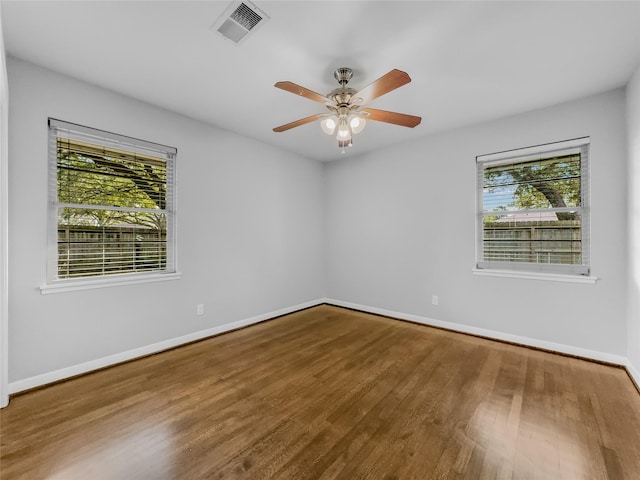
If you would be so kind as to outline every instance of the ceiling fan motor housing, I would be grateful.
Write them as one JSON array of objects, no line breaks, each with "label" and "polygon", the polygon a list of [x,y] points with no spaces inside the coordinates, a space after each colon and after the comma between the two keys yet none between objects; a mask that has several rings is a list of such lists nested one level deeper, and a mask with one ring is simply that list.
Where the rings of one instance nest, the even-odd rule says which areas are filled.
[{"label": "ceiling fan motor housing", "polygon": [[351,106],[352,96],[358,92],[354,89],[346,86],[353,75],[353,70],[347,67],[342,67],[335,70],[334,75],[340,86],[332,91],[326,96],[335,102],[335,106],[328,107],[333,110],[336,107],[342,107]]},{"label": "ceiling fan motor housing", "polygon": [[347,67],[342,67],[335,70],[334,75],[335,78],[341,86],[345,85],[349,82],[353,75],[353,70]]}]

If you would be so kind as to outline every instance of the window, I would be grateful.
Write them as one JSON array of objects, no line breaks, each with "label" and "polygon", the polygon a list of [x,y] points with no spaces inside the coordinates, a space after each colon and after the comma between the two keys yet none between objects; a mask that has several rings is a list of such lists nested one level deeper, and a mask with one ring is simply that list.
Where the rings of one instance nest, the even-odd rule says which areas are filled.
[{"label": "window", "polygon": [[176,149],[49,118],[49,262],[47,276],[47,284],[106,278],[111,279],[141,277],[157,274],[175,273],[175,232],[174,189]]},{"label": "window", "polygon": [[477,157],[477,268],[489,270],[515,270],[550,274],[589,275],[589,175],[588,171],[589,137],[574,140],[481,156]]}]

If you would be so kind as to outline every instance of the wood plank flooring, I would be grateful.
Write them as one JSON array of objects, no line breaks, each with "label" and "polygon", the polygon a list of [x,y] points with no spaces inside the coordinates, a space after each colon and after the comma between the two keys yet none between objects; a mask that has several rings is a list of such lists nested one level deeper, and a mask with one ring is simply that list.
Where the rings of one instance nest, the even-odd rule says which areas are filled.
[{"label": "wood plank flooring", "polygon": [[500,479],[640,479],[640,396],[622,369],[328,306],[320,306],[18,396],[0,414],[0,479],[27,479],[145,479],[315,479],[319,480]]}]

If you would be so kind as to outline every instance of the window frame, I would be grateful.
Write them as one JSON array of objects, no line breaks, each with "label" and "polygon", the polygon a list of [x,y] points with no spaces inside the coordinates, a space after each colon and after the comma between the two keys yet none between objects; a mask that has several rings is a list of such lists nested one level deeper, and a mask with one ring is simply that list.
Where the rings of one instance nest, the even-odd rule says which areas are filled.
[{"label": "window frame", "polygon": [[[47,220],[47,255],[46,282],[40,288],[42,294],[82,290],[121,285],[127,285],[178,279],[182,275],[177,271],[176,198],[176,148],[56,119],[48,118],[48,197]],[[166,216],[166,264],[164,268],[142,272],[131,272],[85,276],[73,278],[59,278],[58,273],[59,260],[58,247],[58,211],[63,203],[58,201],[58,190],[57,143],[59,138],[67,138],[71,140],[86,142],[101,146],[139,154],[147,154],[166,160],[166,205],[162,211]],[[95,205],[100,209],[104,209],[105,205]]]},{"label": "window frame", "polygon": [[[590,137],[582,137],[573,139],[476,156],[476,216],[475,229],[476,259],[473,274],[519,278],[547,279],[561,281],[593,283],[598,278],[591,275],[590,242]],[[581,264],[565,264],[488,261],[484,261],[484,217],[496,212],[484,211],[484,168],[504,164],[515,164],[535,160],[541,160],[576,153],[580,154],[580,163],[581,205],[577,207],[567,207],[566,210],[579,211],[581,219]],[[517,209],[513,213],[539,213],[541,209]],[[549,209],[554,211],[563,209]]]}]

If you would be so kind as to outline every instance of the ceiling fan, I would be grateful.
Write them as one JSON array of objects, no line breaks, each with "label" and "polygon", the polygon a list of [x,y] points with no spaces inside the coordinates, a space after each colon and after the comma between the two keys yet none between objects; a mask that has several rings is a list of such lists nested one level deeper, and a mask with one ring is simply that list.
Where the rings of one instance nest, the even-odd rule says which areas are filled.
[{"label": "ceiling fan", "polygon": [[345,148],[352,145],[352,136],[363,130],[367,120],[384,122],[412,128],[421,123],[421,117],[382,110],[362,107],[371,101],[408,83],[412,80],[407,73],[396,69],[392,70],[369,85],[358,91],[347,86],[353,75],[352,69],[345,67],[335,69],[334,76],[340,86],[329,93],[325,96],[288,81],[278,82],[273,86],[320,103],[324,104],[331,113],[320,113],[274,128],[273,132],[282,132],[320,119],[322,130],[330,136],[337,130],[338,145],[344,154]]}]

